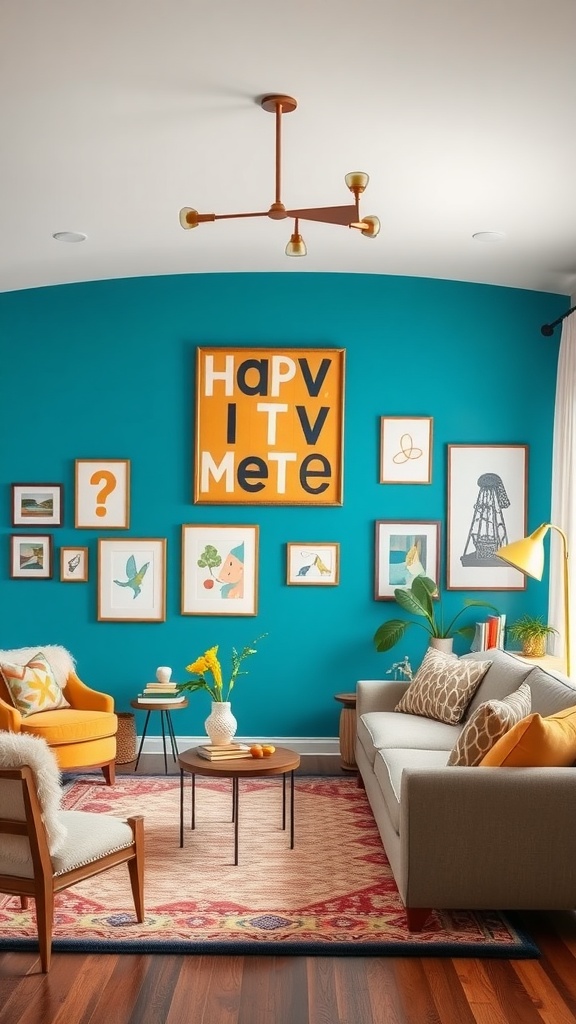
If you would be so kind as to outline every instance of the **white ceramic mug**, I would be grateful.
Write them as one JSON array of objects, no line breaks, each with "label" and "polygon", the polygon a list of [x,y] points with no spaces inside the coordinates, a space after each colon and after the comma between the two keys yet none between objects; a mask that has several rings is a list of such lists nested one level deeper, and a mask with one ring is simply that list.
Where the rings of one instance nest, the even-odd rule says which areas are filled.
[{"label": "white ceramic mug", "polygon": [[170,681],[172,669],[169,667],[163,666],[159,666],[156,671],[156,677],[159,682],[163,683],[167,683]]}]

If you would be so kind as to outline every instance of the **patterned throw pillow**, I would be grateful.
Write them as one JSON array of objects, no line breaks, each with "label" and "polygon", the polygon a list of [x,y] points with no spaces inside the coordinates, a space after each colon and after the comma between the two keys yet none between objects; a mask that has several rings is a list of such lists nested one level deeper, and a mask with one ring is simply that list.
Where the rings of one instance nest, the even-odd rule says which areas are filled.
[{"label": "patterned throw pillow", "polygon": [[6,662],[0,662],[0,671],[14,705],[24,718],[36,713],[70,706],[54,676],[51,668],[43,654],[39,653],[24,666]]},{"label": "patterned throw pillow", "polygon": [[459,660],[452,655],[448,655],[433,648],[429,648],[418,671],[395,709],[397,711],[422,716],[451,724],[458,724],[464,716],[466,709],[481,681],[491,664],[489,661]]},{"label": "patterned throw pillow", "polygon": [[448,759],[448,765],[476,766],[499,739],[523,718],[531,713],[531,689],[525,681],[516,691],[501,700],[490,700],[480,704],[464,727]]}]

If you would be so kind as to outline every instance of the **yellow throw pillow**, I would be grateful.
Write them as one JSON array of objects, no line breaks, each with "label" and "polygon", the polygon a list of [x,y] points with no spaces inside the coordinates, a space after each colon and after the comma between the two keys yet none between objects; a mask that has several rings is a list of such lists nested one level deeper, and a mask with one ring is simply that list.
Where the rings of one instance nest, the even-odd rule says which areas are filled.
[{"label": "yellow throw pillow", "polygon": [[530,767],[566,767],[572,765],[576,759],[576,707],[575,706],[543,719],[539,714],[532,714],[522,720],[500,739],[496,743],[480,762],[480,766]]},{"label": "yellow throw pillow", "polygon": [[70,706],[54,676],[51,668],[43,654],[39,653],[24,666],[6,662],[0,662],[0,671],[14,705],[23,717],[41,712]]}]

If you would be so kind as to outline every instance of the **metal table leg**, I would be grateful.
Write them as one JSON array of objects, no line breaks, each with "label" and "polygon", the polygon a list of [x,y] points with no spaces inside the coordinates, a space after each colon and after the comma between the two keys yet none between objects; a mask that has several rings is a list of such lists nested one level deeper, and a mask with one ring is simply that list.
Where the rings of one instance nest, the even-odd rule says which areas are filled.
[{"label": "metal table leg", "polygon": [[286,828],[286,773],[282,773],[282,778],[282,829],[285,830]]},{"label": "metal table leg", "polygon": [[295,830],[294,813],[294,770],[292,770],[290,774],[290,820],[291,824],[290,831],[290,848],[294,849],[294,834]]},{"label": "metal table leg", "polygon": [[234,831],[234,865],[238,866],[238,852],[239,830],[239,781],[238,777],[234,777],[232,781],[233,785],[233,803],[235,808]]},{"label": "metal table leg", "polygon": [[166,712],[166,717],[173,758],[174,762],[177,762],[178,752],[179,754],[172,720],[170,711],[168,709]]},{"label": "metal table leg", "polygon": [[166,740],[165,731],[164,714],[165,714],[164,710],[160,710],[161,718],[161,724],[163,745],[163,749],[165,769],[165,774],[167,774],[167,763]]},{"label": "metal table leg", "polygon": [[143,746],[147,731],[149,719],[152,711],[148,710],[146,716],[145,723],[138,752],[135,766],[134,771],[137,771],[140,758]]},{"label": "metal table leg", "polygon": [[180,771],[180,848],[182,848],[184,844],[184,773],[182,768]]}]

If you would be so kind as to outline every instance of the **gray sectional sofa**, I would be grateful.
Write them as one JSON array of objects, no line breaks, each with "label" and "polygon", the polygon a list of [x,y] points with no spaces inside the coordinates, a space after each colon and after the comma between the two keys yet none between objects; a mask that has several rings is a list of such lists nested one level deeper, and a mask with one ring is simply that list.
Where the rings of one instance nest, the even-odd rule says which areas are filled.
[{"label": "gray sectional sofa", "polygon": [[471,713],[485,700],[506,698],[526,679],[531,689],[532,711],[547,716],[576,705],[576,684],[565,677],[542,670],[498,649],[464,657],[493,661],[472,700],[461,725],[453,725],[393,710],[408,684],[400,681],[364,680],[357,683],[356,761],[412,930],[422,929],[431,909],[535,909],[576,908],[576,768],[531,768],[447,766],[448,756]]}]

